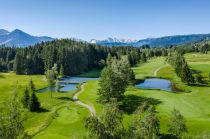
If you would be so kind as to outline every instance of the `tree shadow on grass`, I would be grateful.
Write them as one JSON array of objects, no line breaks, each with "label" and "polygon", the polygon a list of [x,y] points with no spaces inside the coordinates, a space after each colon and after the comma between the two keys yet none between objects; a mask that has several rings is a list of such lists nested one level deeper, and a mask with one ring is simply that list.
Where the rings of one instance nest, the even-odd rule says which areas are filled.
[{"label": "tree shadow on grass", "polygon": [[191,84],[190,86],[203,87],[209,87],[208,82],[203,82],[202,84],[200,83],[201,84],[195,83],[197,84]]},{"label": "tree shadow on grass", "polygon": [[72,98],[66,97],[60,97],[57,99],[64,100],[73,101]]},{"label": "tree shadow on grass", "polygon": [[40,108],[40,110],[36,112],[39,113],[49,112],[49,110],[44,108]]},{"label": "tree shadow on grass", "polygon": [[6,78],[4,76],[0,74],[0,78]]},{"label": "tree shadow on grass", "polygon": [[118,107],[126,113],[129,114],[131,114],[135,112],[137,108],[145,102],[146,102],[150,105],[157,105],[161,103],[161,101],[156,99],[143,97],[142,96],[130,95],[126,95],[123,100],[121,105]]},{"label": "tree shadow on grass", "polygon": [[203,73],[199,70],[191,69],[192,73],[194,74],[198,74]]},{"label": "tree shadow on grass", "polygon": [[178,139],[175,135],[171,134],[160,134],[160,139]]}]

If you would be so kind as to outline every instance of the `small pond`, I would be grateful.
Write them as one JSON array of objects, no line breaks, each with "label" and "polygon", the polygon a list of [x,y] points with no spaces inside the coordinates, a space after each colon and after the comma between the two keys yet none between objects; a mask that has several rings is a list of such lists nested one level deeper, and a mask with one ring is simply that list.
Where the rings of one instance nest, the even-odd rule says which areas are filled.
[{"label": "small pond", "polygon": [[150,79],[145,79],[144,81],[140,83],[135,85],[135,87],[139,88],[148,89],[158,89],[168,91],[173,91],[172,86],[172,84],[170,80],[165,79],[153,78],[148,78]]},{"label": "small pond", "polygon": [[100,78],[94,78],[80,77],[64,77],[66,78],[61,78],[61,81],[64,82],[68,82],[77,83],[81,83],[86,82],[90,80],[97,80]]},{"label": "small pond", "polygon": [[[89,81],[90,80],[97,80],[100,78],[94,78],[78,77],[66,77],[61,79],[59,84],[60,88],[60,92],[62,92],[73,91],[77,89],[78,84]],[[44,88],[37,91],[39,92],[43,92],[50,91],[50,89],[48,88]],[[53,88],[53,91],[55,91],[55,88]]]}]

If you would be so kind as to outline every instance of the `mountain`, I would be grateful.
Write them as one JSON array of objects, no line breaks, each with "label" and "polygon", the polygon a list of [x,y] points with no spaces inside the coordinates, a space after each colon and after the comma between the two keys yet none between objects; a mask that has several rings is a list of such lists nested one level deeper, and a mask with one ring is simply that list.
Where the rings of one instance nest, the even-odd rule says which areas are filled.
[{"label": "mountain", "polygon": [[2,29],[0,29],[0,36],[3,35],[9,34],[10,33],[6,30]]},{"label": "mountain", "polygon": [[133,44],[137,42],[137,40],[125,39],[110,38],[109,38],[105,40],[100,40],[92,39],[90,42],[90,43],[102,45],[107,46],[127,46],[129,43],[129,45]]},{"label": "mountain", "polygon": [[6,30],[2,29],[0,29],[0,45],[13,46],[21,47],[25,47],[31,45],[33,45],[39,43],[43,41],[51,41],[55,39],[45,36],[43,36],[39,37],[30,35],[18,29],[13,30],[15,31],[10,32]]},{"label": "mountain", "polygon": [[201,41],[204,40],[210,40],[210,34],[192,34],[190,35],[183,35],[169,36],[158,38],[151,38],[135,41],[137,40],[127,40],[123,39],[109,38],[106,40],[95,40],[93,39],[89,42],[92,43],[93,43],[105,46],[131,46],[140,47],[143,45],[149,45],[152,47],[162,47],[172,45],[177,45],[184,44],[188,43]]}]

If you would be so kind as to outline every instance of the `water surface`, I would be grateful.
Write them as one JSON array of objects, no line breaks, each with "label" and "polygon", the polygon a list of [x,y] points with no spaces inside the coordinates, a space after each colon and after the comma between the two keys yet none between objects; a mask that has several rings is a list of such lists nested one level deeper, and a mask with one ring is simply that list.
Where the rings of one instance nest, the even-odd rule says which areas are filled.
[{"label": "water surface", "polygon": [[170,80],[165,79],[153,78],[148,78],[150,79],[145,79],[144,82],[140,83],[135,85],[135,87],[139,88],[148,89],[158,89],[168,91],[172,91],[172,84]]},{"label": "water surface", "polygon": [[[60,92],[62,92],[73,91],[77,89],[78,84],[86,82],[90,80],[97,80],[100,78],[94,78],[78,77],[64,77],[63,79],[62,77],[59,84],[60,88]],[[39,92],[43,92],[50,91],[49,87],[48,87],[46,88],[44,88],[37,91]],[[53,88],[53,92],[55,92],[55,88]]]}]

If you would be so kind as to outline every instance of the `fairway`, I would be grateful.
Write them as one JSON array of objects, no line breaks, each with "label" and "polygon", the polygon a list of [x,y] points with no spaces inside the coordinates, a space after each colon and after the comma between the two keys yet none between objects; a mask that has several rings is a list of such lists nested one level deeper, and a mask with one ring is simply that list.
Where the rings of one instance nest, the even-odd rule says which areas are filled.
[{"label": "fairway", "polygon": [[[188,86],[182,83],[176,75],[170,65],[166,64],[164,57],[152,58],[146,63],[136,65],[133,69],[135,73],[136,79],[143,79],[147,77],[158,77],[170,79],[178,88],[184,91],[176,93],[166,91],[156,90],[138,89],[133,86],[128,87],[125,94],[127,100],[130,106],[132,105],[133,111],[141,102],[142,98],[146,98],[153,101],[157,109],[160,122],[160,133],[167,133],[168,129],[167,127],[171,111],[176,107],[186,119],[187,123],[188,133],[192,135],[197,135],[203,133],[210,133],[210,86]],[[40,100],[43,111],[37,113],[27,112],[27,118],[24,122],[24,126],[29,135],[36,139],[42,139],[49,138],[53,139],[82,138],[87,135],[87,131],[84,126],[84,118],[91,115],[88,109],[82,107],[72,101],[73,92],[61,93],[53,93],[53,98],[50,97],[50,92],[43,93],[36,93]],[[19,95],[21,95],[29,80],[32,78],[37,89],[43,88],[47,86],[47,82],[42,75],[26,76],[28,75],[16,75],[13,73],[1,73],[0,80],[0,102],[11,97],[13,90],[18,82],[19,88]],[[99,85],[99,81],[88,81],[84,86],[84,90],[78,97],[80,101],[92,107],[96,110],[97,116],[99,116],[103,110],[103,104],[97,103]],[[189,63],[190,67],[195,71],[199,71],[203,75],[205,80],[209,82],[209,78],[208,78],[210,66],[210,54],[205,55],[196,53],[185,54],[186,59]],[[125,127],[130,124],[132,118],[132,114],[127,111],[125,113],[123,122]],[[95,70],[81,75],[91,76],[98,75]]]},{"label": "fairway", "polygon": [[[159,113],[161,124],[161,130],[164,134],[168,130],[166,126],[167,126],[171,110],[174,108],[178,109],[183,115],[186,119],[189,133],[194,135],[203,132],[210,132],[210,88],[209,86],[205,87],[201,86],[202,87],[196,86],[188,86],[182,83],[176,75],[173,70],[169,65],[165,64],[165,58],[157,58],[149,61],[149,63],[144,64],[134,69],[137,79],[142,78],[146,76],[153,76],[152,72],[158,67],[165,66],[157,72],[157,76],[159,77],[171,79],[180,89],[186,90],[186,92],[176,93],[169,92],[157,90],[145,90],[137,89],[133,87],[128,88],[127,94],[132,94],[139,95],[155,99],[160,101],[161,103],[157,105],[157,109]],[[207,75],[209,74],[210,62],[210,54],[205,54],[207,55],[195,53],[185,55],[187,61],[189,61],[189,64],[192,69],[200,71],[203,76],[204,76],[206,80],[209,80]]]},{"label": "fairway", "polygon": [[[192,135],[197,135],[203,133],[210,133],[210,87],[188,86],[181,82],[174,72],[170,65],[166,64],[164,57],[157,57],[159,58],[154,58],[143,64],[139,64],[133,68],[137,79],[143,79],[147,77],[158,77],[165,78],[169,79],[176,84],[176,86],[185,91],[176,93],[166,91],[156,90],[138,89],[132,86],[127,87],[126,96],[132,96],[131,99],[132,105],[138,105],[139,103],[140,97],[144,97],[153,99],[153,101],[157,102],[156,106],[158,114],[160,120],[161,130],[160,128],[161,133],[167,133],[168,129],[167,127],[171,111],[175,108],[180,110],[181,114],[186,118],[187,122],[188,133]],[[190,67],[194,70],[199,70],[206,80],[209,80],[208,77],[210,66],[210,54],[205,55],[196,53],[196,54],[193,53],[185,55],[186,59],[189,63]],[[98,81],[90,81],[86,84],[84,93],[79,97],[81,101],[85,102],[96,108],[97,112],[101,112],[103,107],[97,101]],[[125,114],[124,123],[125,127],[128,126],[133,114]],[[203,59],[207,59],[204,61],[203,63]],[[157,72],[155,76],[154,72]]]}]

